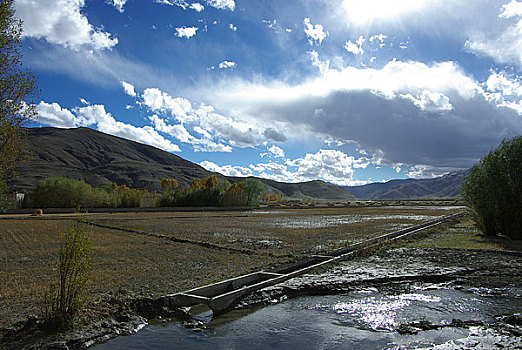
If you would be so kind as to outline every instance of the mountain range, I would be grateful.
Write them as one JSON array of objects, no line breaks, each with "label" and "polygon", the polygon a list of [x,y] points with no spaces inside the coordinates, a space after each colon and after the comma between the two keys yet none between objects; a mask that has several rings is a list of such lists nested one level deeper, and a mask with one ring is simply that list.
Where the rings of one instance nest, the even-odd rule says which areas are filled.
[{"label": "mountain range", "polygon": [[402,179],[392,180],[382,183],[374,183],[358,186],[343,187],[348,191],[358,197],[366,199],[405,199],[428,198],[440,198],[455,197],[459,196],[460,187],[469,170],[460,170],[462,171],[452,172],[437,178],[427,179]]},{"label": "mountain range", "polygon": [[[114,183],[140,189],[159,190],[161,179],[172,178],[177,180],[181,186],[189,186],[194,178],[203,178],[215,174],[221,179],[226,179],[232,182],[244,181],[244,178],[226,176],[208,171],[199,165],[154,147],[107,134],[88,128],[78,128],[66,129],[46,127],[26,129],[28,143],[26,160],[17,167],[14,175],[7,179],[9,189],[29,192],[39,180],[55,176],[67,177],[82,180],[94,186]],[[266,185],[266,192],[281,194],[288,199],[306,199],[316,201],[349,201],[357,198],[370,199],[404,199],[450,197],[458,196],[461,184],[468,171],[464,170],[432,179],[413,179],[393,180],[383,183],[373,183],[360,186],[340,187],[320,180],[298,183],[287,183],[266,179],[259,179]]]},{"label": "mountain range", "polygon": [[[103,133],[89,128],[78,128],[66,129],[46,127],[44,128],[30,128],[26,129],[28,143],[26,160],[15,169],[15,174],[7,179],[9,189],[29,192],[39,181],[48,177],[58,176],[82,180],[94,186],[114,183],[140,189],[159,190],[162,178],[175,178],[181,187],[190,185],[195,178],[203,178],[215,174],[221,179],[226,179],[232,182],[244,181],[244,178],[228,177],[208,171],[199,165],[154,147]],[[300,183],[285,183],[264,179],[259,179],[266,185],[266,192],[283,194],[285,198],[298,199],[308,199],[316,201],[349,201],[357,198],[341,187],[319,180]]]}]

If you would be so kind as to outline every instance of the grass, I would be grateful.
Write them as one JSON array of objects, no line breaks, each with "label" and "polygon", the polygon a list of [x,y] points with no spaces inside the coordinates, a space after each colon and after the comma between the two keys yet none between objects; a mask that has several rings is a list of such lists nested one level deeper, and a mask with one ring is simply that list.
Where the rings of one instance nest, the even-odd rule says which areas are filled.
[{"label": "grass", "polygon": [[456,222],[453,226],[445,228],[441,230],[435,230],[421,236],[403,245],[408,247],[427,248],[442,248],[465,249],[509,250],[522,252],[522,240],[513,240],[506,238],[496,238],[484,236],[476,226],[470,217],[465,216]]}]

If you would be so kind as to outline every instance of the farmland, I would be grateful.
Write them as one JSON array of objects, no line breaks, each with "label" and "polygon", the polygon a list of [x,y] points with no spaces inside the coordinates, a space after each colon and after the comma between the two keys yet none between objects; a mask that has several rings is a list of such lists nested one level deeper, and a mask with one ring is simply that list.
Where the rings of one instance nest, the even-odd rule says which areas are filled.
[{"label": "farmland", "polygon": [[[89,213],[81,218],[96,225],[89,226],[94,251],[91,290],[93,302],[108,293],[117,291],[144,296],[156,296],[183,290],[257,270],[270,268],[305,255],[327,251],[404,227],[456,212],[459,208],[419,206],[415,207],[382,207],[311,208],[307,209],[262,209],[250,211],[155,212]],[[26,215],[6,215],[0,218],[0,310],[0,327],[5,327],[32,314],[37,314],[41,297],[50,283],[56,279],[56,266],[61,233],[76,224],[79,217],[75,214],[46,214],[40,218]]]}]

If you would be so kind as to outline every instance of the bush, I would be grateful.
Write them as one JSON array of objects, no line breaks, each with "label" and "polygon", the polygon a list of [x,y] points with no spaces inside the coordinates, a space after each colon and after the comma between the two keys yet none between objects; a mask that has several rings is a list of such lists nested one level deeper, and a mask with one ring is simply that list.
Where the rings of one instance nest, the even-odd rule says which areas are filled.
[{"label": "bush", "polygon": [[159,206],[167,207],[184,206],[194,207],[199,206],[237,206],[258,205],[261,193],[264,191],[264,186],[261,181],[254,179],[247,179],[246,182],[240,182],[232,184],[226,180],[221,181],[214,175],[203,179],[194,179],[190,188],[181,189],[174,192],[171,188],[163,193],[159,200]]},{"label": "bush", "polygon": [[33,190],[31,194],[31,202],[33,207],[52,208],[75,208],[80,206],[85,207],[98,207],[103,205],[102,200],[95,192],[92,186],[83,181],[59,177],[52,177],[40,181]]},{"label": "bush", "polygon": [[490,236],[495,236],[501,234],[516,239],[522,239],[522,135],[516,138],[503,140],[499,147],[480,160],[470,171],[462,186],[461,194],[477,224],[483,233]]},{"label": "bush", "polygon": [[91,265],[91,242],[86,229],[86,224],[78,222],[74,226],[62,235],[62,243],[60,248],[58,265],[59,281],[51,285],[48,292],[44,297],[43,310],[43,315],[47,327],[53,330],[60,330],[69,328],[73,325],[78,313],[83,307],[87,299],[87,295],[89,278],[89,272]]}]

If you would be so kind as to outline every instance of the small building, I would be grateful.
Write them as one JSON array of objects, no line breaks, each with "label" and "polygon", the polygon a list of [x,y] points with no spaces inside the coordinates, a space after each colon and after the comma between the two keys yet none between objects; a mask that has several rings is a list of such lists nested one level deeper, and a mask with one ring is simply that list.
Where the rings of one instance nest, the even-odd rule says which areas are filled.
[{"label": "small building", "polygon": [[8,194],[9,204],[9,208],[13,208],[18,209],[16,208],[21,208],[25,197],[25,193],[21,193],[15,190]]}]

